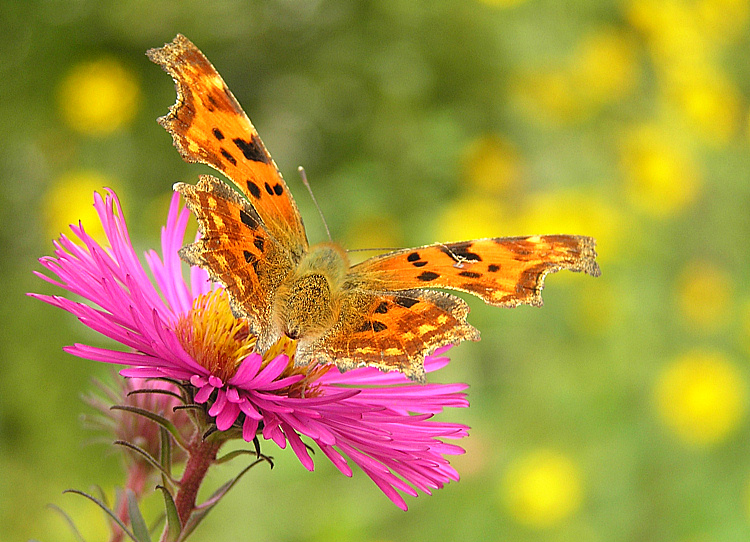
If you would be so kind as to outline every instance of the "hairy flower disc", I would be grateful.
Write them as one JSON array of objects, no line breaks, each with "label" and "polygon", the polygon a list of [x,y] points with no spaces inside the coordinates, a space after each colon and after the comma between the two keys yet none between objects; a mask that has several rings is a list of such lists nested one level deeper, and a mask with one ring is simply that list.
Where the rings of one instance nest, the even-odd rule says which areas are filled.
[{"label": "hairy flower disc", "polygon": [[175,330],[179,340],[186,352],[196,361],[213,375],[226,381],[234,375],[242,360],[253,351],[255,337],[249,334],[247,321],[235,318],[231,313],[228,296],[224,289],[218,289],[199,296],[194,300],[191,310],[186,315],[180,315]]}]

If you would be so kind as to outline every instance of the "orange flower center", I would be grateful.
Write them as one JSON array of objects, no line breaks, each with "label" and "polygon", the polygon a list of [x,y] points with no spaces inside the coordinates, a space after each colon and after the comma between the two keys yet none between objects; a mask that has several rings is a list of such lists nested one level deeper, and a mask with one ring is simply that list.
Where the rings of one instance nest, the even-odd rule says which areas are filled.
[{"label": "orange flower center", "polygon": [[[175,330],[182,346],[193,359],[211,373],[226,382],[233,376],[244,358],[254,351],[256,337],[249,332],[249,327],[246,320],[235,318],[231,311],[228,296],[224,289],[220,288],[196,298],[190,311],[179,318]],[[314,383],[329,370],[331,366],[322,366],[315,364],[295,368],[294,361],[297,343],[284,336],[272,346],[263,356],[263,366],[281,354],[285,354],[290,358],[287,367],[280,378],[302,374],[304,378],[292,385],[276,392],[277,393],[294,397],[310,397],[318,394],[318,390]]]},{"label": "orange flower center", "polygon": [[184,349],[195,361],[225,382],[234,375],[242,360],[254,350],[255,337],[251,335],[246,321],[234,317],[231,313],[228,296],[223,289],[217,289],[207,294],[203,294],[194,300],[192,309],[185,315],[180,316],[175,330]]}]

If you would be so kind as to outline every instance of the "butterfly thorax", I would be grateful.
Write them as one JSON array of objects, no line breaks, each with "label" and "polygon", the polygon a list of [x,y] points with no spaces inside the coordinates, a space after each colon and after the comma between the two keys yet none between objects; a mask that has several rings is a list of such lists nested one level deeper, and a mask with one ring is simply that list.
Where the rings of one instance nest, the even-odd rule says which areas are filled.
[{"label": "butterfly thorax", "polygon": [[312,246],[304,255],[296,268],[282,283],[279,288],[275,308],[275,319],[281,333],[293,339],[310,342],[320,337],[334,325],[339,318],[341,288],[349,265],[347,255],[340,246],[332,243],[325,243]]}]

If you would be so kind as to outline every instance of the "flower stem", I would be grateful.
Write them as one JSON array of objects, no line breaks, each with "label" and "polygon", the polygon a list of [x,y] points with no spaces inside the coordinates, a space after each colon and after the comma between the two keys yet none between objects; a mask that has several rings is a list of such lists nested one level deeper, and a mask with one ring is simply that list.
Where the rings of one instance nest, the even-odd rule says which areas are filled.
[{"label": "flower stem", "polygon": [[219,449],[223,443],[203,439],[201,434],[196,432],[188,446],[189,458],[186,464],[180,483],[175,502],[179,518],[184,526],[194,509],[199,488],[210,466],[214,463]]}]

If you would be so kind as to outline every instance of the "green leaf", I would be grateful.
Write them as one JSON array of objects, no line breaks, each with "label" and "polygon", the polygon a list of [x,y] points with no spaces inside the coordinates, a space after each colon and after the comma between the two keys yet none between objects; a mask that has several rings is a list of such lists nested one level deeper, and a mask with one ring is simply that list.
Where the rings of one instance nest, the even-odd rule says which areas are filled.
[{"label": "green leaf", "polygon": [[127,506],[131,525],[134,533],[139,541],[140,542],[151,542],[150,534],[147,526],[138,506],[138,502],[134,492],[130,489],[126,489]]},{"label": "green leaf", "polygon": [[170,480],[171,478],[172,455],[171,440],[168,431],[164,428],[160,426],[160,461],[163,471]]},{"label": "green leaf", "polygon": [[187,446],[182,439],[182,437],[174,424],[164,417],[142,408],[124,405],[117,405],[110,407],[113,410],[122,410],[134,413],[145,417],[153,421],[170,432],[174,438],[176,443],[183,449],[187,450]]},{"label": "green leaf", "polygon": [[73,533],[74,537],[79,542],[85,542],[85,540],[77,528],[74,522],[70,516],[66,512],[56,505],[52,504],[46,505],[60,514],[67,523]]},{"label": "green leaf", "polygon": [[250,455],[257,456],[255,451],[249,450],[239,449],[241,450],[236,450],[228,453],[224,455],[217,459],[215,463],[220,464],[228,462],[237,457],[241,455]]},{"label": "green leaf", "polygon": [[158,394],[170,396],[182,401],[184,400],[181,395],[174,392],[168,390],[158,389],[139,389],[131,391],[126,395],[129,397],[133,395],[140,394]]},{"label": "green leaf", "polygon": [[160,485],[155,486],[162,491],[165,503],[166,521],[166,538],[162,537],[162,540],[169,542],[176,542],[179,538],[182,531],[182,524],[172,495],[166,487]]},{"label": "green leaf", "polygon": [[92,501],[114,520],[128,537],[135,542],[142,542],[135,537],[135,536],[120,519],[117,515],[100,501],[94,497],[79,490],[71,489],[63,491],[63,493],[72,493],[80,495]]},{"label": "green leaf", "polygon": [[170,473],[166,472],[158,461],[145,450],[134,444],[128,442],[126,441],[118,440],[113,442],[113,444],[125,447],[134,451],[139,454],[147,460],[151,465],[162,473],[162,475],[166,476],[170,482],[174,483],[174,481],[171,477]]}]

